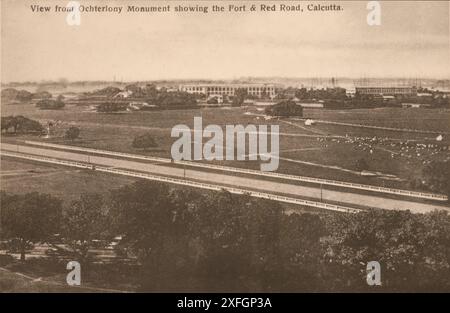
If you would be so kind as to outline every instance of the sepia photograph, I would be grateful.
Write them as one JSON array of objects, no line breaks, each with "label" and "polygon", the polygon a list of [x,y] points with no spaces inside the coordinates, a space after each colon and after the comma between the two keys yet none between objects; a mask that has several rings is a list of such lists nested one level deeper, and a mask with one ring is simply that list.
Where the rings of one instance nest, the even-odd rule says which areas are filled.
[{"label": "sepia photograph", "polygon": [[450,293],[450,1],[163,0],[1,0],[0,277],[0,293],[172,293],[171,308],[183,310],[276,309],[275,293]]}]

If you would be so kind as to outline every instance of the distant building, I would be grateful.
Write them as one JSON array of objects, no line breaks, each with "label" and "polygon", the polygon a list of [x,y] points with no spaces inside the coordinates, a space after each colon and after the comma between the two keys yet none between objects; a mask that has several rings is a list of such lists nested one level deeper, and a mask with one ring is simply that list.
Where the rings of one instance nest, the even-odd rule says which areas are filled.
[{"label": "distant building", "polygon": [[402,103],[402,107],[405,108],[418,108],[429,107],[432,105],[428,104],[414,103]]},{"label": "distant building", "polygon": [[217,105],[220,105],[224,104],[224,95],[220,94],[210,94],[207,101],[209,101],[213,99],[215,99],[217,101]]},{"label": "distant building", "polygon": [[120,98],[122,99],[127,98],[133,94],[134,93],[130,90],[125,90],[127,91],[121,91],[114,95],[114,98]]},{"label": "distant building", "polygon": [[346,91],[346,96],[350,97],[354,97],[356,93],[356,89],[354,87],[352,88],[347,88]]},{"label": "distant building", "polygon": [[363,86],[359,87],[356,87],[356,93],[364,95],[371,95],[394,96],[399,95],[410,96],[417,95],[417,88],[412,86],[398,86],[394,87],[390,86]]},{"label": "distant building", "polygon": [[193,94],[203,94],[207,96],[214,95],[221,95],[234,96],[237,89],[244,89],[248,92],[246,93],[257,98],[265,98],[263,97],[274,98],[276,95],[276,86],[271,84],[192,84],[190,85],[183,85],[179,87],[179,91],[184,91]]}]

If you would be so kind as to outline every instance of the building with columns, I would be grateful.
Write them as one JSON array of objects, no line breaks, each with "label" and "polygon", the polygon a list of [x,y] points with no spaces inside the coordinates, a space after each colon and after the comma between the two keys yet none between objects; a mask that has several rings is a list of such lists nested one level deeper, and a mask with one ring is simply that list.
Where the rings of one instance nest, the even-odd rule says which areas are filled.
[{"label": "building with columns", "polygon": [[246,93],[257,98],[274,98],[276,95],[276,86],[272,84],[191,84],[189,85],[181,85],[179,88],[180,91],[184,91],[193,94],[203,94],[207,96],[214,95],[221,95],[234,96],[237,89],[244,89],[248,92]]},{"label": "building with columns", "polygon": [[366,95],[373,95],[394,96],[399,95],[410,96],[417,95],[417,88],[412,86],[398,86],[394,87],[388,86],[363,86],[359,87],[356,87],[356,93]]}]

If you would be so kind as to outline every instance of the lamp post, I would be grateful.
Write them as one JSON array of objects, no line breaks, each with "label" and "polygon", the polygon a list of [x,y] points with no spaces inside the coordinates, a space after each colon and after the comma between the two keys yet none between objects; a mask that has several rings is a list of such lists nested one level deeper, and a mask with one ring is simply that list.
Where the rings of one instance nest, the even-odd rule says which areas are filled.
[{"label": "lamp post", "polygon": [[321,182],[320,187],[320,201],[323,202],[323,190],[322,186],[323,186]]}]

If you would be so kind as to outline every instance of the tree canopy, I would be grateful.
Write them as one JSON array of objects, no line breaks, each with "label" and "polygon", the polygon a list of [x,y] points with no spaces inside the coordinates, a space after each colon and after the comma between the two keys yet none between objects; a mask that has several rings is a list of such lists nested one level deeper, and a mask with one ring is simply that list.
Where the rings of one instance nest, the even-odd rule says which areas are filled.
[{"label": "tree canopy", "polygon": [[294,101],[290,100],[285,100],[287,101],[282,101],[276,104],[271,106],[266,109],[266,114],[274,116],[286,117],[295,116],[299,117],[303,116],[303,108],[299,105],[297,105]]},{"label": "tree canopy", "polygon": [[1,131],[7,132],[12,129],[13,133],[41,133],[44,129],[42,125],[38,121],[32,120],[21,115],[17,116],[9,116],[1,117]]},{"label": "tree canopy", "polygon": [[40,242],[46,242],[50,240],[52,236],[58,232],[60,223],[62,208],[62,202],[58,199],[46,194],[40,194],[35,192],[21,195],[10,195],[3,193],[1,195],[1,225],[2,237],[9,240],[16,239],[20,241],[20,248],[21,260],[25,260],[25,250],[28,244]]}]

